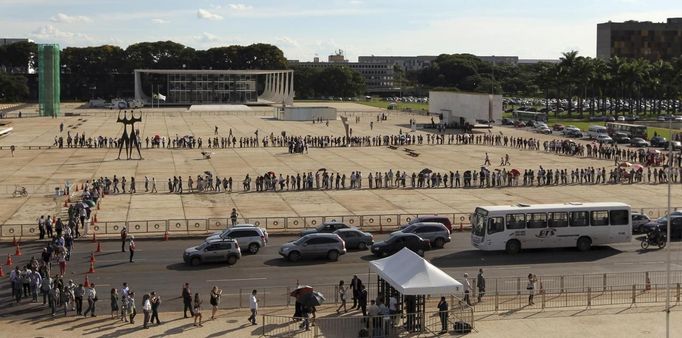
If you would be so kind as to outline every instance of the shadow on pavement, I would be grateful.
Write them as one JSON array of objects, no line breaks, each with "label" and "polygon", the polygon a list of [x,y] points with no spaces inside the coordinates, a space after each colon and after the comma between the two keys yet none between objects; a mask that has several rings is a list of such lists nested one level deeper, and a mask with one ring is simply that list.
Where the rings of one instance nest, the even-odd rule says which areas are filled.
[{"label": "shadow on pavement", "polygon": [[204,270],[219,269],[232,267],[225,263],[217,262],[215,263],[204,263],[200,265],[196,266],[192,266],[188,264],[182,263],[175,263],[167,265],[165,269],[176,271],[189,271]]},{"label": "shadow on pavement", "polygon": [[[336,263],[325,259],[324,258],[320,259],[301,259],[295,262],[291,262],[283,258],[273,258],[275,259],[266,260],[263,264],[270,266],[276,266],[280,267],[291,266],[309,266]],[[344,259],[342,255],[339,259],[340,261]]]},{"label": "shadow on pavement", "polygon": [[458,252],[442,256],[432,258],[430,262],[439,267],[467,267],[478,264],[495,265],[516,264],[520,265],[527,264],[564,263],[581,262],[588,262],[597,261],[602,259],[620,254],[622,251],[606,246],[597,246],[586,252],[578,252],[575,248],[555,249],[527,249],[516,255],[510,255],[502,251],[496,252],[473,250]]}]

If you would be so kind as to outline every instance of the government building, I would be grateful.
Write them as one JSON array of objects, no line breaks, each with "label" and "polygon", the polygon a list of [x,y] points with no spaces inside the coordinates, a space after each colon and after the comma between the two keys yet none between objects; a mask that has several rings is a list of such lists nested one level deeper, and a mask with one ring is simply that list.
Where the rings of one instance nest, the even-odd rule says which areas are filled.
[{"label": "government building", "polygon": [[666,22],[656,23],[648,21],[642,21],[610,22],[597,24],[597,58],[606,60],[616,56],[622,58],[643,58],[651,61],[666,60],[682,56],[682,18],[669,18]]}]

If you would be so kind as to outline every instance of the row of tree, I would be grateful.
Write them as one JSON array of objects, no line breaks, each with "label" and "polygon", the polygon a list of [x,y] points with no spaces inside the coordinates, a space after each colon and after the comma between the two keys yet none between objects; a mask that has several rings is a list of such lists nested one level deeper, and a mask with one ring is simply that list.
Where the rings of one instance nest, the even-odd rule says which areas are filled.
[{"label": "row of tree", "polygon": [[[642,59],[623,59],[615,57],[607,61],[581,56],[574,51],[564,53],[558,63],[514,64],[495,64],[486,62],[471,54],[441,54],[427,67],[421,70],[408,72],[394,66],[394,80],[404,93],[418,93],[422,95],[431,88],[502,94],[508,96],[545,98],[546,110],[565,111],[569,114],[628,111],[634,113],[661,112],[666,107],[678,110],[678,100],[682,94],[682,57],[669,61],[650,62]],[[198,50],[170,41],[134,43],[125,49],[116,46],[106,45],[94,47],[68,47],[61,51],[63,99],[86,99],[92,97],[108,98],[129,95],[132,91],[132,70],[140,69],[283,69],[288,67],[286,58],[278,47],[267,44],[255,44],[247,46],[229,46]],[[362,76],[348,67],[339,66],[319,69],[296,67],[295,86],[297,98],[311,98],[333,96],[349,97],[363,94],[366,88]],[[19,100],[35,96],[35,79],[25,77],[28,70],[37,68],[37,46],[29,41],[0,47],[0,73],[9,73],[0,77],[0,100]],[[29,91],[23,90],[28,81]]]}]

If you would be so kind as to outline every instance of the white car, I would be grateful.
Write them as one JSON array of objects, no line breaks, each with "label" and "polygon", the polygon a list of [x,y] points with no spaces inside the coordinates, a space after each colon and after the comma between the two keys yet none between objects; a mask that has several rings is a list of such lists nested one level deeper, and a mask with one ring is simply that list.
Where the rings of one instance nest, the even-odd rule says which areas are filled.
[{"label": "white car", "polygon": [[568,125],[562,130],[562,134],[566,135],[569,134],[577,132],[581,132],[582,131],[578,128],[572,125]]},{"label": "white car", "polygon": [[613,139],[609,136],[605,134],[599,134],[596,139],[597,142],[600,143],[607,143],[609,144],[614,143]]},{"label": "white car", "polygon": [[546,134],[551,134],[552,132],[552,131],[549,127],[545,125],[541,125],[541,126],[535,128],[535,131],[539,133]]}]

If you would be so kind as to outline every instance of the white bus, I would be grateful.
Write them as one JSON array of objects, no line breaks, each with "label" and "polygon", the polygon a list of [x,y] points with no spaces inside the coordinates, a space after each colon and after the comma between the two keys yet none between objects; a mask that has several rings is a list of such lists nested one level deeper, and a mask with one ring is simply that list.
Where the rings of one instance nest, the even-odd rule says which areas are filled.
[{"label": "white bus", "polygon": [[631,242],[632,232],[630,212],[630,205],[616,202],[594,203],[583,203],[571,202],[562,204],[520,204],[509,206],[482,206],[476,208],[471,220],[473,228],[471,238],[472,243],[476,248],[487,251],[504,250],[512,254],[518,253],[521,249],[542,248],[576,247],[581,251],[587,251],[593,245],[627,242]]}]

